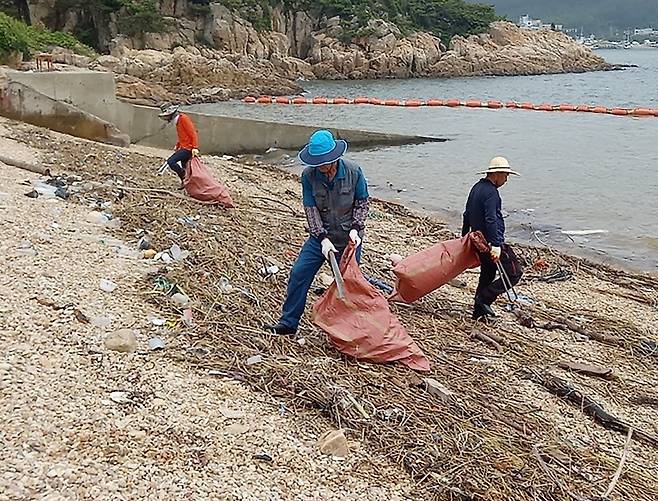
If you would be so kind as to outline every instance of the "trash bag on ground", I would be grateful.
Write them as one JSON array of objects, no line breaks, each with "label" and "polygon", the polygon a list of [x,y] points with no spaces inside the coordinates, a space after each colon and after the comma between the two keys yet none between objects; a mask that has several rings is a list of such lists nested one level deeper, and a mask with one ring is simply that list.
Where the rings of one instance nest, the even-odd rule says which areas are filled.
[{"label": "trash bag on ground", "polygon": [[474,268],[480,265],[478,252],[489,252],[489,246],[481,232],[471,232],[461,238],[441,242],[402,260],[394,267],[393,271],[397,278],[395,291],[389,300],[410,303],[415,301],[451,281],[467,269]]},{"label": "trash bag on ground", "polygon": [[194,157],[187,164],[183,185],[189,196],[204,203],[221,205],[226,208],[234,208],[235,206],[227,188],[215,179],[210,171],[198,158]]},{"label": "trash bag on ground", "polygon": [[345,299],[339,299],[335,281],[314,305],[312,322],[327,334],[330,342],[341,352],[361,360],[378,363],[398,361],[415,370],[422,371],[429,371],[430,363],[395,315],[391,311],[386,297],[365,279],[356,261],[356,247],[351,242],[343,253],[340,266],[345,286]]}]

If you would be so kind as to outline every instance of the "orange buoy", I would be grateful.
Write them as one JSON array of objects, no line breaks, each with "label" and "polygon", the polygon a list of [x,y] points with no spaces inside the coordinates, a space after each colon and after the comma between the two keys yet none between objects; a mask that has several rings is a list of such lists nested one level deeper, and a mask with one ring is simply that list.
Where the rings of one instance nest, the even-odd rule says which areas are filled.
[{"label": "orange buoy", "polygon": [[350,104],[350,100],[346,98],[342,97],[338,97],[333,99],[333,104],[338,105],[343,105]]},{"label": "orange buoy", "polygon": [[528,102],[523,102],[525,103],[522,103],[518,106],[522,109],[529,110],[534,110],[534,106],[533,104]]},{"label": "orange buoy", "polygon": [[357,97],[353,99],[353,104],[370,104],[370,99],[366,97]]},{"label": "orange buoy", "polygon": [[308,104],[308,100],[306,98],[302,97],[296,97],[292,99],[292,104],[300,105],[304,104]]},{"label": "orange buoy", "polygon": [[519,103],[512,101],[508,102],[507,102],[505,106],[508,108],[515,109],[521,108],[520,107]]},{"label": "orange buoy", "polygon": [[279,96],[275,98],[275,103],[278,104],[290,104],[290,98],[285,96]]},{"label": "orange buoy", "polygon": [[404,106],[409,107],[418,107],[423,105],[423,102],[419,100],[413,99],[409,100],[407,100],[404,102]]},{"label": "orange buoy", "polygon": [[610,111],[610,112],[612,115],[623,116],[630,114],[630,110],[623,108],[615,108],[611,110]]},{"label": "orange buoy", "polygon": [[400,102],[399,100],[389,99],[388,100],[384,100],[383,104],[386,106],[400,106]]},{"label": "orange buoy", "polygon": [[637,108],[631,111],[631,113],[636,116],[649,116],[654,115],[654,110],[643,108]]},{"label": "orange buoy", "polygon": [[553,106],[549,104],[544,103],[537,106],[536,110],[541,111],[553,111]]},{"label": "orange buoy", "polygon": [[447,100],[445,104],[450,107],[458,107],[462,104],[461,103],[459,100],[451,99],[452,100]]},{"label": "orange buoy", "polygon": [[482,107],[483,103],[481,101],[473,100],[467,100],[465,104],[466,107],[476,108],[478,107]]},{"label": "orange buoy", "polygon": [[370,98],[369,103],[373,105],[382,105],[383,103],[383,101],[377,98]]},{"label": "orange buoy", "polygon": [[576,111],[576,106],[569,104],[562,104],[560,105],[559,106],[559,111],[568,112]]},{"label": "orange buoy", "polygon": [[312,104],[321,104],[325,105],[328,104],[328,99],[324,97],[314,97],[312,100]]},{"label": "orange buoy", "polygon": [[503,103],[499,101],[488,101],[486,104],[488,108],[495,109],[499,109],[503,108]]},{"label": "orange buoy", "polygon": [[608,113],[608,109],[605,107],[599,106],[593,107],[591,111],[594,113],[599,113],[601,114]]},{"label": "orange buoy", "polygon": [[248,96],[243,99],[243,102],[248,103],[256,103],[256,98],[252,96]]},{"label": "orange buoy", "polygon": [[256,102],[260,104],[271,104],[272,102],[272,97],[270,96],[261,96],[257,98]]},{"label": "orange buoy", "polygon": [[427,106],[442,106],[446,105],[445,101],[437,99],[429,99],[426,103]]},{"label": "orange buoy", "polygon": [[590,112],[591,110],[591,108],[587,105],[578,105],[576,109],[577,112]]}]

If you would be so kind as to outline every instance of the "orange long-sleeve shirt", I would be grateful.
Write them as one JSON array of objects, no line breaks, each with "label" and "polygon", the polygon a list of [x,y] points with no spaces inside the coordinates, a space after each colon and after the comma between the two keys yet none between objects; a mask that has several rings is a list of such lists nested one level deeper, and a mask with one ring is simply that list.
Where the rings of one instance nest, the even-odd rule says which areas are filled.
[{"label": "orange long-sleeve shirt", "polygon": [[176,123],[176,127],[178,140],[175,148],[176,150],[183,149],[190,150],[199,148],[198,135],[196,129],[191,119],[185,113],[179,113],[178,119]]}]

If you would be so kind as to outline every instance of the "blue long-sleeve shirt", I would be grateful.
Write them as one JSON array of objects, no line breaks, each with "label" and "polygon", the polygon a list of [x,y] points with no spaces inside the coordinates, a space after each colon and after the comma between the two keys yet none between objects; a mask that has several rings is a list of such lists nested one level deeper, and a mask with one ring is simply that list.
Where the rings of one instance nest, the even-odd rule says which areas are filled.
[{"label": "blue long-sleeve shirt", "polygon": [[466,234],[470,231],[481,231],[489,243],[493,246],[500,247],[504,242],[505,225],[502,213],[502,201],[497,188],[490,180],[483,178],[474,185],[470,191],[463,217],[462,235]]}]

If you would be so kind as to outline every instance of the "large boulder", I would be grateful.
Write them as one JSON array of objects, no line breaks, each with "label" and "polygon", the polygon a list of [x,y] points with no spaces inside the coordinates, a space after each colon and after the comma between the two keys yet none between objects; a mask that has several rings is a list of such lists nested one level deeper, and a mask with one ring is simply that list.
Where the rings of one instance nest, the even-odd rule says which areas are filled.
[{"label": "large boulder", "polygon": [[449,50],[430,70],[433,75],[440,76],[509,75],[523,75],[589,71],[605,69],[610,66],[601,58],[563,33],[547,30],[524,30],[508,22],[496,22],[491,25],[488,34],[473,35],[466,38],[457,36],[452,39]]}]

